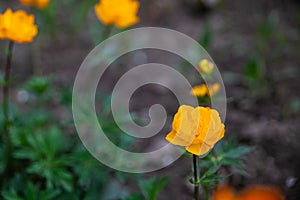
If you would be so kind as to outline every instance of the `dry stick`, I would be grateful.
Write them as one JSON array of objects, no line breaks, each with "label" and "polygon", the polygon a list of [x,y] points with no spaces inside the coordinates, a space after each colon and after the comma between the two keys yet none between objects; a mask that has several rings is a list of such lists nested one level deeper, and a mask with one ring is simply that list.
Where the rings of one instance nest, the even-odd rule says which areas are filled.
[{"label": "dry stick", "polygon": [[199,200],[199,180],[198,173],[197,160],[197,156],[193,154],[193,162],[194,178],[194,196],[195,200]]},{"label": "dry stick", "polygon": [[4,77],[3,94],[3,105],[4,125],[4,136],[6,140],[7,144],[7,149],[6,156],[7,162],[6,171],[5,175],[9,176],[10,174],[11,166],[12,142],[11,144],[10,132],[9,127],[10,129],[9,109],[8,107],[9,91],[10,72],[11,70],[11,61],[12,57],[13,45],[14,44],[11,40],[10,42],[9,40],[8,49],[6,60],[5,73]]}]

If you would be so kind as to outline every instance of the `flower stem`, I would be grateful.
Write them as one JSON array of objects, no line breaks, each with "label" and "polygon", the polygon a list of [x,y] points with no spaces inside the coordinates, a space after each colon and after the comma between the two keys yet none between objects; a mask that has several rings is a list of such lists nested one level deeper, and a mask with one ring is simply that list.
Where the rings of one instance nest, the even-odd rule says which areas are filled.
[{"label": "flower stem", "polygon": [[110,35],[113,27],[112,25],[106,25],[108,26],[104,26],[106,27],[104,28],[102,33],[103,41],[107,39]]},{"label": "flower stem", "polygon": [[209,188],[208,187],[204,187],[204,190],[205,200],[209,200]]},{"label": "flower stem", "polygon": [[216,160],[218,161],[218,157],[217,153],[213,148],[212,153],[213,155]]},{"label": "flower stem", "polygon": [[195,200],[199,200],[199,178],[198,173],[197,160],[197,156],[193,154],[193,163],[194,179],[194,196]]},{"label": "flower stem", "polygon": [[9,41],[8,47],[8,51],[6,57],[6,62],[4,78],[3,93],[3,105],[4,125],[4,136],[7,143],[6,156],[7,161],[6,172],[5,174],[9,176],[10,175],[11,165],[12,144],[10,136],[10,127],[9,108],[8,104],[9,94],[9,84],[10,80],[11,62],[12,58],[13,44],[15,44],[11,41]]}]

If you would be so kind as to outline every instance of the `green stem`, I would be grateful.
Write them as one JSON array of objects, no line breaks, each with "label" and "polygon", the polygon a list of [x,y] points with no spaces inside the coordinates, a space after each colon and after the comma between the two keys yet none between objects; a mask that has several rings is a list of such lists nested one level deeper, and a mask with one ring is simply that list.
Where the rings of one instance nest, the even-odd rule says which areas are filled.
[{"label": "green stem", "polygon": [[110,35],[113,27],[112,25],[107,25],[109,26],[105,26],[105,28],[103,30],[102,35],[103,41],[107,39]]},{"label": "green stem", "polygon": [[199,200],[199,178],[198,173],[197,160],[197,156],[193,154],[193,163],[194,179],[194,196],[195,200]]},{"label": "green stem", "polygon": [[212,153],[213,155],[216,160],[218,161],[218,157],[217,153],[213,148]]},{"label": "green stem", "polygon": [[209,200],[209,188],[208,187],[204,187],[204,191],[205,195],[204,193],[205,197],[205,200]]},{"label": "green stem", "polygon": [[12,155],[11,157],[12,151],[12,144],[10,136],[10,127],[9,108],[8,104],[9,96],[9,84],[10,80],[11,62],[12,58],[13,44],[15,44],[11,41],[9,41],[8,48],[8,50],[6,58],[6,62],[4,78],[3,93],[3,105],[4,125],[4,136],[6,140],[7,144],[7,149],[6,156],[7,162],[6,171],[5,175],[9,176],[10,175],[11,167],[11,163]]}]

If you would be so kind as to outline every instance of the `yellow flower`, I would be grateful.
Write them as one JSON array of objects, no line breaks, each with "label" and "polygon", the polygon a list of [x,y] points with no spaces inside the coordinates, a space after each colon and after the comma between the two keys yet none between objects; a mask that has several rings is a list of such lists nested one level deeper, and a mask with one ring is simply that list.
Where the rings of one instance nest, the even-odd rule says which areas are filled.
[{"label": "yellow flower", "polygon": [[34,16],[32,15],[27,15],[27,13],[22,10],[17,10],[19,11],[13,12],[9,7],[5,12],[4,14],[0,14],[0,39],[6,39],[19,43],[27,43],[31,42],[38,32],[38,28],[37,27],[34,23]]},{"label": "yellow flower", "polygon": [[95,12],[98,18],[103,24],[107,25],[111,25],[113,24],[119,28],[125,28],[135,24],[138,23],[139,19],[137,15],[137,14],[139,7],[139,2],[135,0],[100,0],[100,2],[99,3],[95,5]]},{"label": "yellow flower", "polygon": [[214,83],[214,84],[208,87],[208,93],[206,93],[210,96],[212,96],[216,94],[220,89],[220,84],[218,83]]},{"label": "yellow flower", "polygon": [[195,95],[193,96],[201,97],[206,95],[208,90],[207,91],[207,86],[205,84],[201,84],[201,85],[194,86],[190,92],[190,94]]},{"label": "yellow flower", "polygon": [[216,94],[220,89],[220,85],[219,83],[215,83],[212,85],[207,87],[207,85],[205,84],[198,85],[193,87],[190,92],[190,94],[195,96],[198,97],[202,97],[207,95],[208,96],[212,96]]},{"label": "yellow flower", "polygon": [[172,126],[172,131],[166,136],[166,140],[175,145],[184,146],[186,150],[193,154],[198,155],[203,155],[213,148],[215,144],[224,136],[225,130],[218,113],[216,110],[206,107],[200,107],[195,108],[185,105],[179,107],[177,114],[175,114]]},{"label": "yellow flower", "polygon": [[47,7],[50,1],[51,0],[20,0],[21,3],[26,6],[33,6],[39,9],[43,9]]},{"label": "yellow flower", "polygon": [[198,67],[199,71],[208,75],[209,75],[213,72],[214,66],[214,64],[208,60],[206,59],[204,59],[200,61],[198,65]]}]

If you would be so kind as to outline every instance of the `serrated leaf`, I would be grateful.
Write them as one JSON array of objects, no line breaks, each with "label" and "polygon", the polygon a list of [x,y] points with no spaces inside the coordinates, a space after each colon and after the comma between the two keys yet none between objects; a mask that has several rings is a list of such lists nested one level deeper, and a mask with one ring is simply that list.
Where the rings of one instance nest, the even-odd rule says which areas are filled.
[{"label": "serrated leaf", "polygon": [[144,200],[144,199],[143,195],[142,195],[138,193],[135,193],[129,196],[124,198],[123,200]]},{"label": "serrated leaf", "polygon": [[168,181],[168,177],[164,177],[160,179],[158,179],[154,177],[154,178],[149,179],[147,180],[143,180],[139,182],[139,185],[142,191],[142,192],[147,200],[154,200],[157,198],[158,194]]},{"label": "serrated leaf", "polygon": [[1,194],[4,199],[5,200],[22,200],[24,199],[20,197],[14,189],[9,189],[11,190],[1,192]]},{"label": "serrated leaf", "polygon": [[222,157],[236,159],[240,158],[245,155],[251,152],[252,150],[253,152],[253,147],[241,146],[237,146],[239,147],[234,148],[227,152],[221,155]]},{"label": "serrated leaf", "polygon": [[231,175],[223,176],[222,176],[218,173],[211,174],[207,172],[203,174],[200,178],[200,184],[205,187],[214,187],[218,185],[219,181],[223,180],[229,177]]}]

